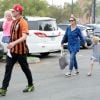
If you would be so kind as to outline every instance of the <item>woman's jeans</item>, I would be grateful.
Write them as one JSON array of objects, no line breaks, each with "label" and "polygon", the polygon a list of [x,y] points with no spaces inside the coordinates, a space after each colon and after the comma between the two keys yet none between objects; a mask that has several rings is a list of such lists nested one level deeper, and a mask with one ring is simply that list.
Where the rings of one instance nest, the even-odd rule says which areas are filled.
[{"label": "woman's jeans", "polygon": [[72,71],[74,66],[75,70],[78,70],[78,67],[76,57],[76,52],[70,52],[70,61],[69,70]]}]

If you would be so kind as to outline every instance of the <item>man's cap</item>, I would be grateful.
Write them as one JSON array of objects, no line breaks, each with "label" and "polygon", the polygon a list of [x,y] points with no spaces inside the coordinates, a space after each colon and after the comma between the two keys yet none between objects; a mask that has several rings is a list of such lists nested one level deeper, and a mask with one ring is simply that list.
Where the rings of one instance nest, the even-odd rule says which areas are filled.
[{"label": "man's cap", "polygon": [[21,12],[25,9],[19,4],[15,4],[12,9],[19,12]]}]

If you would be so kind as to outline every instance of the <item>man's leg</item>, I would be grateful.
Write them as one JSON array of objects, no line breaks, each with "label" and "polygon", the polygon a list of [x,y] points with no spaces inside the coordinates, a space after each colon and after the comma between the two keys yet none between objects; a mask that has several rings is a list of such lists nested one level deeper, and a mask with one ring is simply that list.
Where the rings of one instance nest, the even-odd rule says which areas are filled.
[{"label": "man's leg", "polygon": [[13,67],[16,62],[16,60],[11,58],[7,56],[6,60],[5,73],[4,78],[2,84],[2,88],[0,90],[0,95],[2,96],[6,95],[7,87],[9,86],[9,82],[11,78],[12,71]]},{"label": "man's leg", "polygon": [[[32,90],[32,92],[34,87],[33,86],[33,81],[31,72],[29,68],[29,66],[27,62],[27,56],[25,55],[19,55],[18,61],[21,66],[21,67],[27,78],[28,82],[28,87],[26,87],[26,91],[22,91],[25,92],[30,92],[32,88]],[[31,89],[28,90],[29,87],[31,87]]]}]

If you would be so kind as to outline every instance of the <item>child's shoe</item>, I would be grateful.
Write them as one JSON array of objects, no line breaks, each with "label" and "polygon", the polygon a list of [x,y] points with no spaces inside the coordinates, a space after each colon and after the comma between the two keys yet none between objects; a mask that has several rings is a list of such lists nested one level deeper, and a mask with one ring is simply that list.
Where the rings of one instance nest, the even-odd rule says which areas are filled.
[{"label": "child's shoe", "polygon": [[92,76],[92,73],[90,72],[86,75],[88,76]]},{"label": "child's shoe", "polygon": [[25,86],[27,87],[23,90],[24,94],[26,92],[32,92],[34,89],[34,85],[30,85],[32,86]]},{"label": "child's shoe", "polygon": [[7,91],[8,90],[0,88],[0,96],[5,96]]}]

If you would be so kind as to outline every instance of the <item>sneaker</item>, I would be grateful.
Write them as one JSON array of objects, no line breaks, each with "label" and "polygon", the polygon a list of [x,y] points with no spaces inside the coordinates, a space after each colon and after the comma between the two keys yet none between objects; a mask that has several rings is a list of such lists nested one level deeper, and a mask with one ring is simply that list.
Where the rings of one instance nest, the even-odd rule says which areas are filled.
[{"label": "sneaker", "polygon": [[79,75],[79,72],[78,71],[73,74],[74,75]]},{"label": "sneaker", "polygon": [[88,76],[92,76],[92,73],[89,72],[87,75]]},{"label": "sneaker", "polygon": [[8,90],[0,88],[0,96],[5,96],[7,91]]},{"label": "sneaker", "polygon": [[67,73],[64,75],[70,77],[71,75],[71,73]]},{"label": "sneaker", "polygon": [[34,90],[34,86],[33,85],[31,86],[26,86],[26,88],[22,91],[25,92],[32,92]]}]

